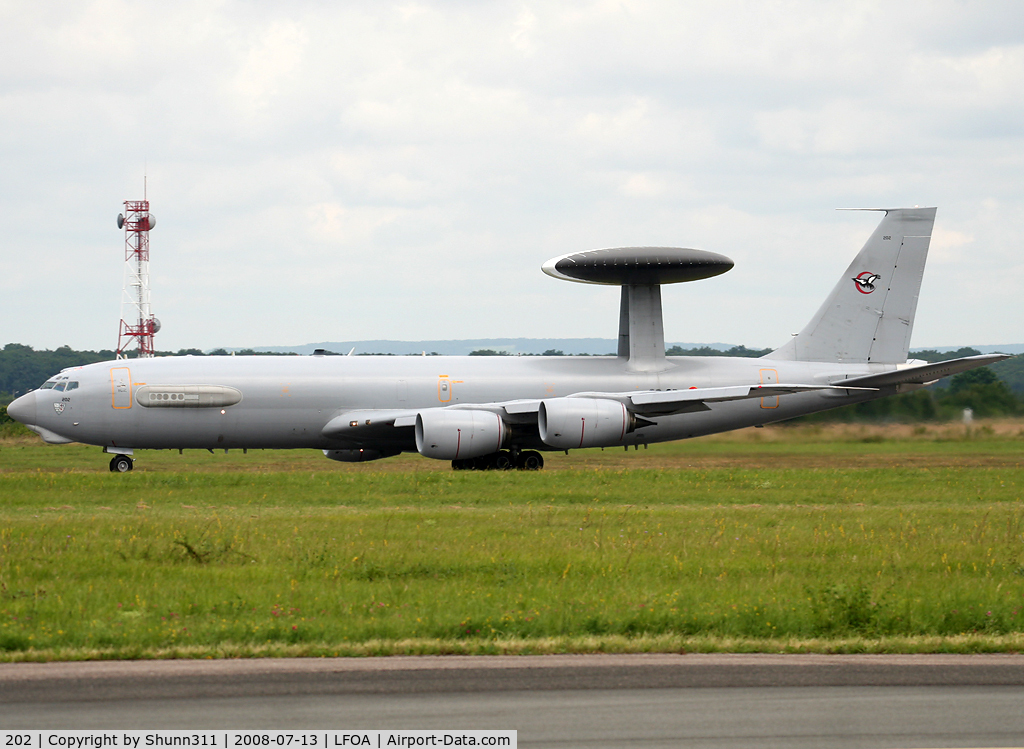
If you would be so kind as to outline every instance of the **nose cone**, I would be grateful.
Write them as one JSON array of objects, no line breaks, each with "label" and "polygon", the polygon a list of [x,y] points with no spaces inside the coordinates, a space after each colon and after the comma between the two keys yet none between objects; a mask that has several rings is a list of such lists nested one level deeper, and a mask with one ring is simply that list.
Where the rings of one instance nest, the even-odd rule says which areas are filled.
[{"label": "nose cone", "polygon": [[16,399],[8,405],[7,412],[10,417],[24,424],[28,425],[36,423],[36,391],[31,392]]}]

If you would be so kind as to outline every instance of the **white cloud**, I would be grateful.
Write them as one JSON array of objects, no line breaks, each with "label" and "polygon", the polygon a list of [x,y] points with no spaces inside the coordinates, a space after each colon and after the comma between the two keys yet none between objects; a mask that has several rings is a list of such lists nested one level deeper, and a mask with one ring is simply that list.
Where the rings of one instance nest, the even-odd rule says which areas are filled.
[{"label": "white cloud", "polygon": [[[914,341],[922,345],[1024,339],[1019,323],[1019,224],[1024,215],[1024,104],[1024,23],[1016,3],[989,3],[984,11],[959,3],[677,3],[648,1],[493,4],[163,2],[0,4],[0,269],[14,282],[0,298],[0,338],[41,346],[109,347],[119,298],[121,239],[110,223],[125,198],[138,198],[144,167],[160,225],[153,235],[154,307],[166,326],[158,344],[168,347],[266,344],[356,337],[613,336],[616,294],[555,283],[536,270],[547,257],[576,249],[641,244],[697,246],[734,257],[738,267],[725,277],[666,291],[666,316],[674,338],[764,345],[801,326],[872,229],[872,215],[832,213],[833,208],[935,203],[940,210]],[[76,309],[72,326],[64,309],[37,309],[37,299],[63,277],[62,297]],[[939,296],[956,283],[957,306]],[[206,322],[222,316],[236,322],[229,328]]]},{"label": "white cloud", "polygon": [[934,228],[928,256],[933,263],[938,262],[943,263],[964,261],[974,242],[974,237],[968,233],[944,228],[940,225]]},{"label": "white cloud", "polygon": [[383,209],[374,207],[349,208],[336,203],[325,203],[312,206],[307,211],[309,236],[315,241],[321,243],[330,243],[340,247],[349,247],[364,243],[371,239],[377,230],[397,220],[404,212],[394,209]]},{"label": "white cloud", "polygon": [[637,173],[629,176],[622,185],[620,189],[621,193],[626,196],[643,198],[650,197],[657,197],[663,195],[667,188],[666,184],[656,176],[645,173]]},{"label": "white cloud", "polygon": [[296,21],[273,21],[268,28],[261,30],[257,38],[252,42],[231,82],[231,87],[239,98],[243,108],[257,112],[267,109],[287,88],[297,83],[308,43],[308,38],[304,28]]}]

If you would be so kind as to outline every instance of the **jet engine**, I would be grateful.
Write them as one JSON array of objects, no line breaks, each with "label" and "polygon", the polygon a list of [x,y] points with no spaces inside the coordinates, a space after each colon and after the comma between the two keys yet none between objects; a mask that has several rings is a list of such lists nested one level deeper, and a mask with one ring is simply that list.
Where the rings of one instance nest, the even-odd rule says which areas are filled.
[{"label": "jet engine", "polygon": [[557,398],[541,401],[538,416],[539,435],[542,441],[549,446],[560,449],[570,449],[621,445],[625,435],[636,428],[636,418],[618,401],[596,398]]},{"label": "jet engine", "polygon": [[415,439],[417,451],[425,457],[444,460],[453,460],[477,457],[497,452],[505,441],[510,430],[498,415],[488,411],[468,410],[428,409],[417,414],[415,428]]}]

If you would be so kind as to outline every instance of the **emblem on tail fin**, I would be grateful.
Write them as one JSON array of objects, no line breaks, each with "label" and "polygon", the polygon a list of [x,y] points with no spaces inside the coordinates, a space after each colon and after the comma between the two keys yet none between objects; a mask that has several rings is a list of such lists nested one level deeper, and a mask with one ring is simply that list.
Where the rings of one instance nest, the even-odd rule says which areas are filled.
[{"label": "emblem on tail fin", "polygon": [[858,291],[864,294],[871,294],[875,289],[874,283],[880,278],[880,275],[871,272],[865,271],[852,278],[856,285]]}]

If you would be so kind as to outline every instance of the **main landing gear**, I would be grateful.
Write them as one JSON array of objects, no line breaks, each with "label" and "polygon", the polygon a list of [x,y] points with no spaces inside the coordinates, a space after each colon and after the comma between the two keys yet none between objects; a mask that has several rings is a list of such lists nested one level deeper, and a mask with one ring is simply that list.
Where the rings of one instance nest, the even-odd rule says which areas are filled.
[{"label": "main landing gear", "polygon": [[110,472],[123,473],[130,472],[133,468],[133,459],[127,455],[117,454],[111,460],[109,466]]},{"label": "main landing gear", "polygon": [[452,470],[538,470],[543,468],[544,462],[542,455],[536,451],[527,451],[515,452],[503,450],[498,452],[474,458],[452,460]]}]

